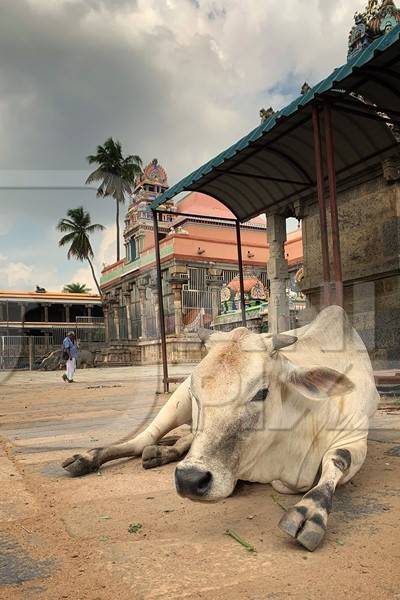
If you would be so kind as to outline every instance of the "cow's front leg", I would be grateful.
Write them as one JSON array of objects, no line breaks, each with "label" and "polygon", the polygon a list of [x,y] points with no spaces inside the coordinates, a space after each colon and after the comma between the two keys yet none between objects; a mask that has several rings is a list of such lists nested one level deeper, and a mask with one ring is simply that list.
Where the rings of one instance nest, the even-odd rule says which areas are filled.
[{"label": "cow's front leg", "polygon": [[72,476],[80,476],[88,474],[99,469],[102,464],[116,459],[141,456],[145,448],[154,444],[161,439],[165,434],[182,425],[191,423],[191,399],[189,391],[190,387],[190,378],[187,378],[171,396],[155,418],[143,432],[128,439],[101,448],[91,449],[80,454],[76,454],[64,461],[62,465]]},{"label": "cow's front leg", "polygon": [[352,454],[347,448],[330,451],[323,457],[321,477],[317,485],[304,495],[301,501],[285,513],[279,523],[280,529],[298,540],[308,550],[313,551],[318,547],[326,532],[328,516],[332,507],[333,496],[337,485],[347,476],[352,463]]},{"label": "cow's front leg", "polygon": [[157,445],[147,446],[144,450],[142,456],[142,464],[145,469],[149,469],[173,462],[179,461],[189,451],[193,438],[193,434],[191,433],[178,439],[172,446],[164,445]]}]

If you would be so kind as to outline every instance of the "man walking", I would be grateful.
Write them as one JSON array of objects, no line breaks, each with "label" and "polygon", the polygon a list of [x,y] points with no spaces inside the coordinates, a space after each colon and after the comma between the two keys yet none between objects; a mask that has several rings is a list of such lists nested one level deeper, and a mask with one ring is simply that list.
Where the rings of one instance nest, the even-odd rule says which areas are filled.
[{"label": "man walking", "polygon": [[72,383],[74,374],[76,367],[76,361],[78,354],[78,350],[75,344],[75,336],[74,332],[69,332],[63,342],[63,357],[66,361],[66,373],[64,373],[62,377],[65,382]]}]

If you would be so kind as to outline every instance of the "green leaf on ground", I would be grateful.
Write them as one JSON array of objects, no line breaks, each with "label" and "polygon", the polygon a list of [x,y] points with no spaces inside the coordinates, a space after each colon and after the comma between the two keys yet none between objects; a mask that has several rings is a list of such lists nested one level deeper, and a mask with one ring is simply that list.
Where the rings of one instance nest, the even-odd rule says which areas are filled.
[{"label": "green leaf on ground", "polygon": [[142,529],[143,525],[140,523],[130,523],[128,527],[128,532],[136,534],[137,533]]},{"label": "green leaf on ground", "polygon": [[286,511],[288,510],[280,501],[279,497],[275,495],[271,495],[272,500],[283,510]]},{"label": "green leaf on ground", "polygon": [[99,519],[106,520],[108,520],[112,518],[111,516],[106,515],[103,515],[99,516]]},{"label": "green leaf on ground", "polygon": [[99,542],[100,541],[104,542],[109,541],[110,537],[108,536],[99,536],[98,540],[99,538]]},{"label": "green leaf on ground", "polygon": [[241,545],[249,552],[256,552],[256,550],[254,546],[249,543],[239,536],[236,532],[231,529],[226,529],[225,534],[229,536]]},{"label": "green leaf on ground", "polygon": [[343,546],[345,543],[344,541],[340,539],[337,539],[335,540],[336,544]]}]

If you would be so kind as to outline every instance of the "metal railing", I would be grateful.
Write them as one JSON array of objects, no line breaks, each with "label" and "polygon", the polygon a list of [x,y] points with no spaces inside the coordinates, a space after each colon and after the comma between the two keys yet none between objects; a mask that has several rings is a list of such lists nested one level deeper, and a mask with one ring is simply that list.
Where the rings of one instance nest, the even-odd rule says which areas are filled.
[{"label": "metal railing", "polygon": [[48,336],[0,336],[0,370],[29,369],[33,369],[36,363],[44,356],[54,349],[53,339]]},{"label": "metal railing", "polygon": [[67,327],[55,326],[49,332],[39,336],[16,336],[10,335],[4,336],[0,336],[0,370],[6,370],[35,368],[43,357],[52,351],[60,349],[65,338],[70,331],[75,331],[78,344],[82,342],[88,343],[97,342],[104,342],[105,338],[105,332],[104,319],[100,318],[93,318],[97,320],[90,325],[88,322],[72,323]]},{"label": "metal railing", "polygon": [[182,306],[183,310],[190,309],[198,309],[202,308],[207,309],[212,309],[212,292],[209,290],[194,290],[182,289]]},{"label": "metal railing", "polygon": [[81,325],[104,325],[104,317],[86,316],[77,316],[76,319],[76,323],[78,326]]}]

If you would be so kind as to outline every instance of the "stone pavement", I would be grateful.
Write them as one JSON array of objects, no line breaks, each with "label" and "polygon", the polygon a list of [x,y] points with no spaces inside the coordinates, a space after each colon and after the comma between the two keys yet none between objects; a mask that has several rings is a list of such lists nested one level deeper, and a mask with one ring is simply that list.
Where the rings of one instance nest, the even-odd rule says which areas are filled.
[{"label": "stone pavement", "polygon": [[[121,460],[85,478],[72,479],[59,467],[62,460],[78,449],[106,444],[144,426],[153,416],[166,399],[156,391],[160,386],[161,371],[153,366],[79,371],[75,385],[64,385],[58,373],[20,373],[0,382],[0,599],[89,600],[133,600],[189,598],[262,600],[353,598],[400,599],[399,557],[400,483],[400,413],[394,404],[379,412],[374,422],[366,465],[353,482],[338,491],[325,542],[314,554],[307,553],[276,528],[284,507],[292,506],[299,497],[278,495],[269,486],[240,484],[232,497],[219,504],[204,505],[183,500],[176,495],[173,483],[174,464],[147,472],[142,469],[139,460]],[[230,527],[256,547],[257,553],[249,553],[224,533]],[[172,368],[173,376],[188,373],[189,366]],[[129,532],[129,525],[136,525],[137,533]]]}]

